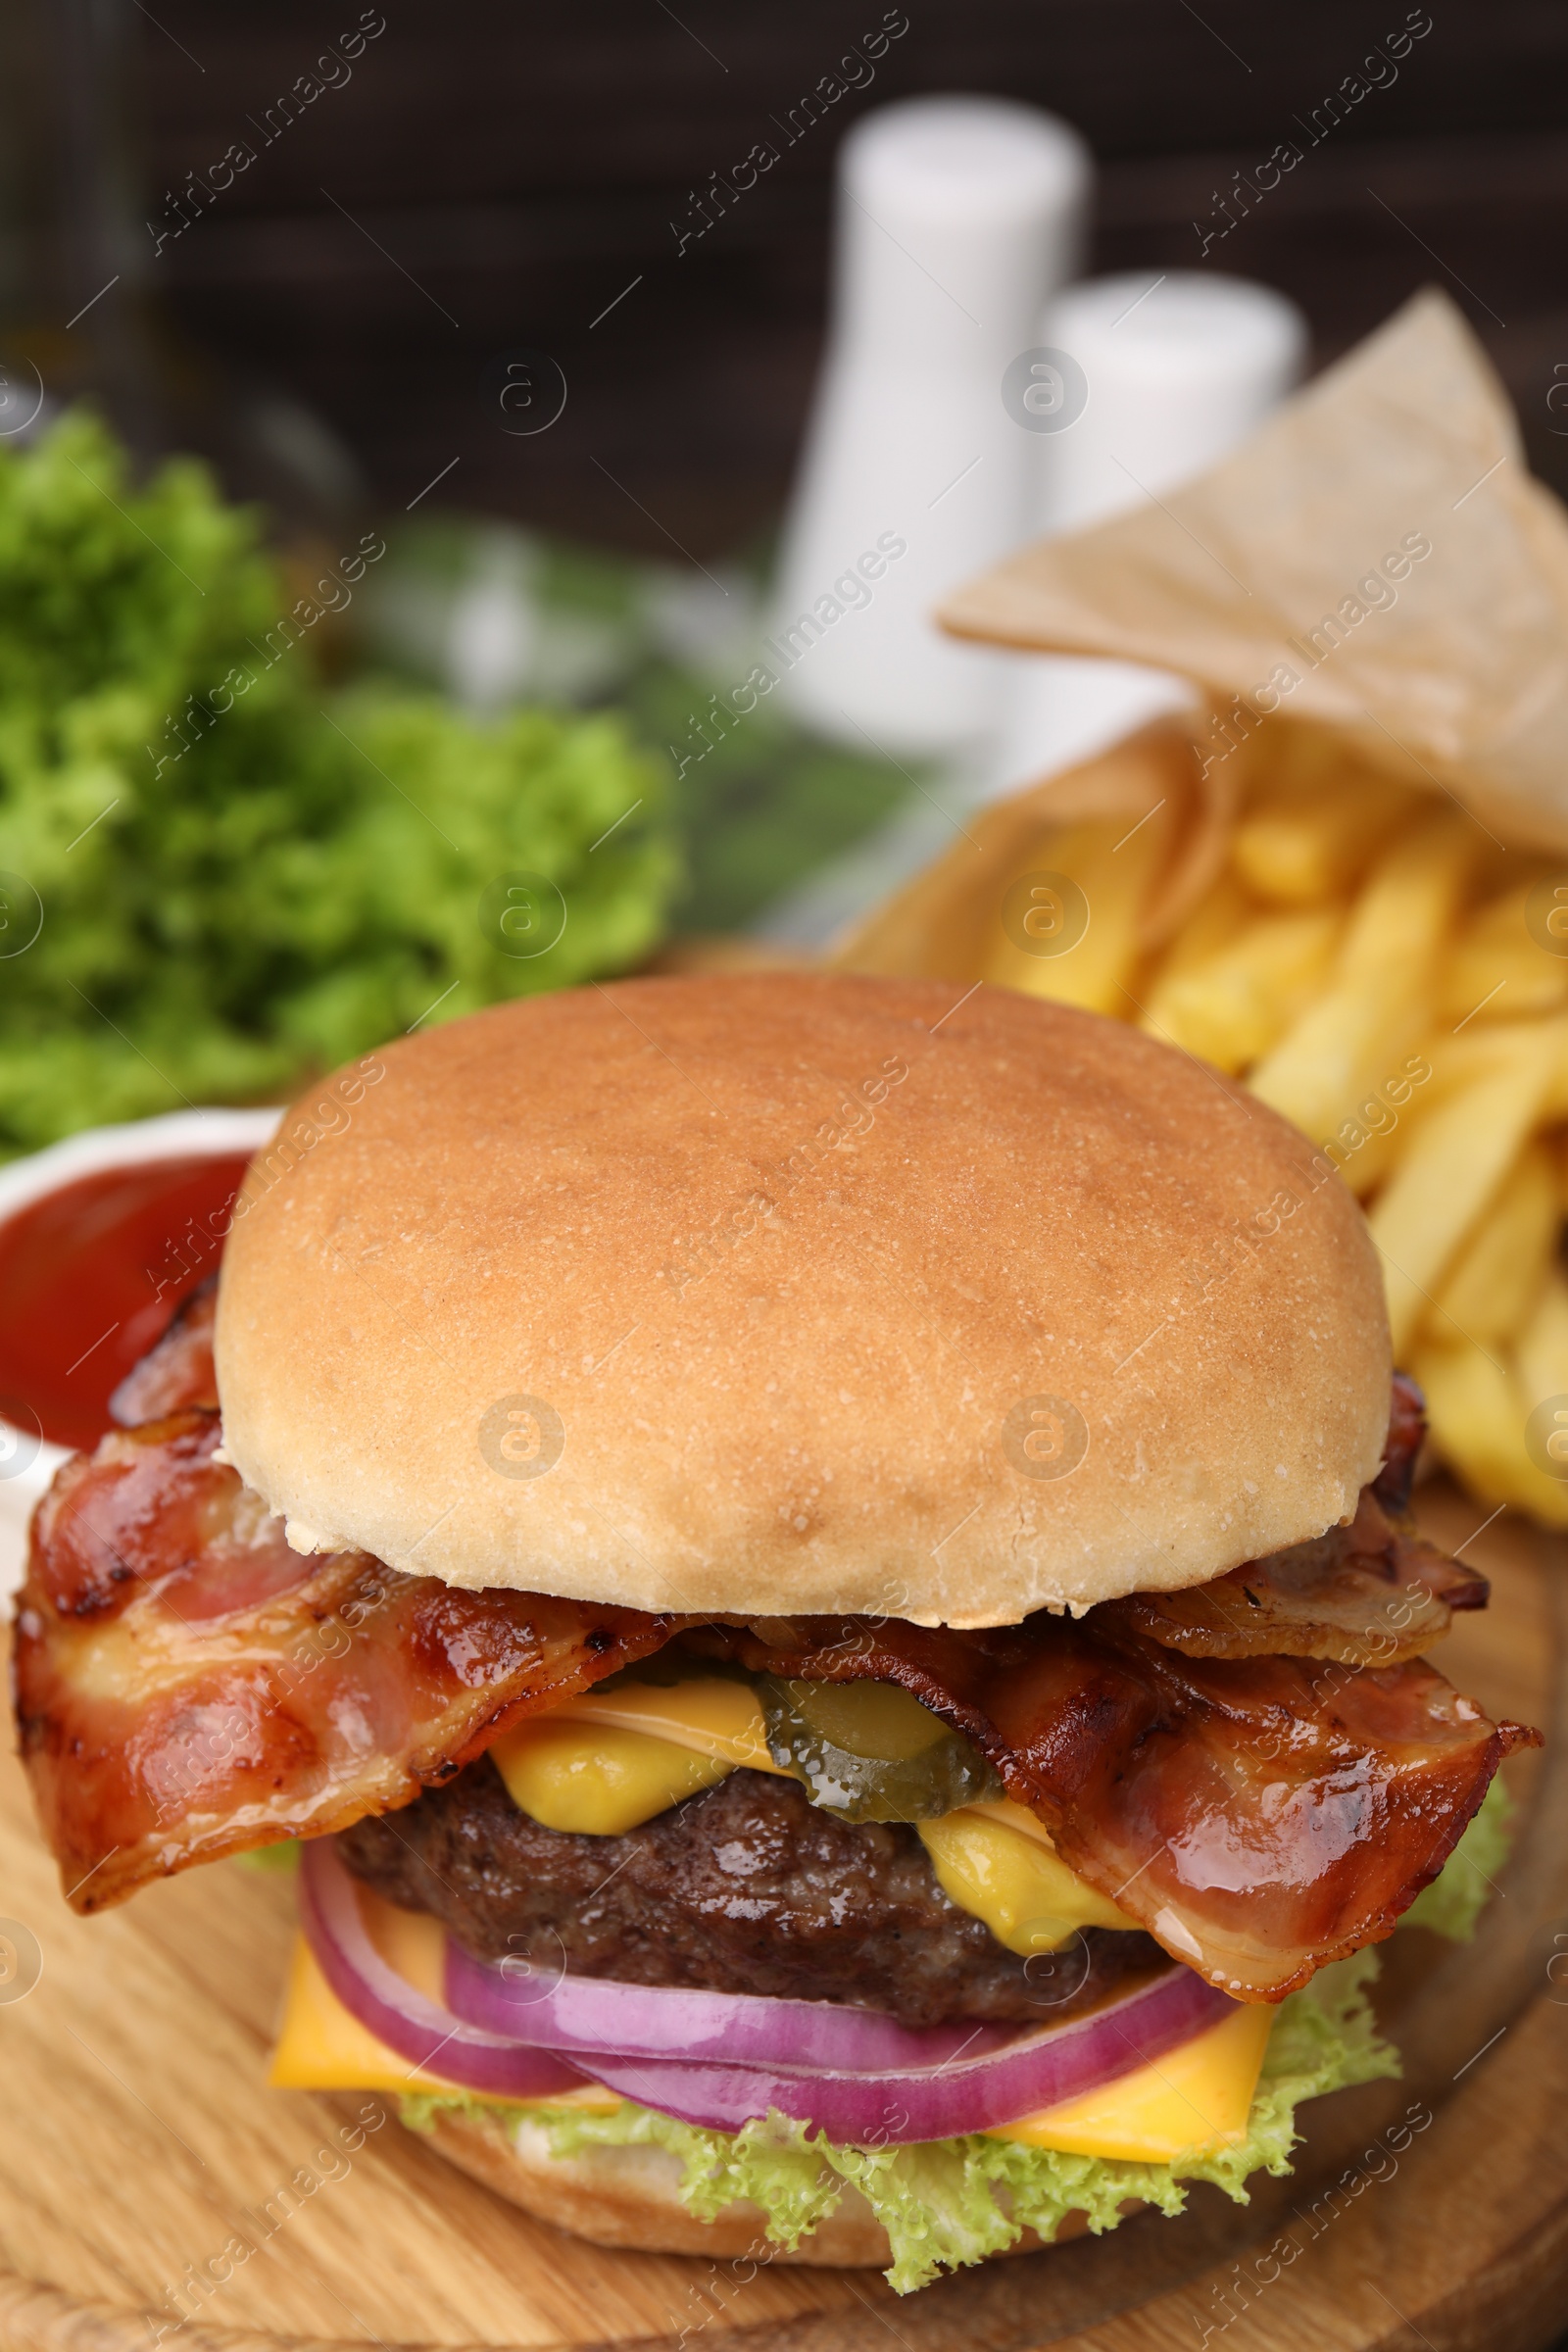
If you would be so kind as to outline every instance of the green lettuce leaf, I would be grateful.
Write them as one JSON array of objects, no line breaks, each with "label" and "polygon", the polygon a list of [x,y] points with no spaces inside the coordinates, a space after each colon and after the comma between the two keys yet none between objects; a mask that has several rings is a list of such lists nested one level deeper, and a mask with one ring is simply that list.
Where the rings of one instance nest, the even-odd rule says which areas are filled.
[{"label": "green lettuce leaf", "polygon": [[1438,1877],[1411,1903],[1401,1917],[1400,1926],[1421,1925],[1454,1941],[1472,1941],[1482,1910],[1494,1890],[1494,1883],[1511,1849],[1514,1803],[1498,1775],[1494,1777],[1481,1804]]},{"label": "green lettuce leaf", "polygon": [[[519,709],[479,724],[437,698],[381,683],[337,687],[327,644],[386,552],[372,531],[306,580],[289,577],[264,545],[258,516],[221,499],[205,467],[179,460],[138,484],[119,444],[89,414],[74,411],[25,450],[0,444],[0,1159],[89,1125],[208,1102],[272,1100],[386,1038],[507,998],[568,985],[636,964],[661,937],[679,876],[667,771],[612,716]],[[524,873],[543,880],[541,953],[516,954],[484,894]]]},{"label": "green lettuce leaf", "polygon": [[428,2130],[438,2114],[458,2112],[507,2130],[524,2117],[547,2126],[553,2154],[565,2158],[604,2146],[659,2145],[682,2160],[682,2201],[700,2219],[711,2219],[736,2199],[749,2199],[762,2210],[769,2237],[792,2249],[837,2205],[846,2183],[858,2187],[887,2230],[893,2258],[887,2277],[899,2293],[913,2291],[946,2270],[968,2266],[1007,2247],[1026,2226],[1050,2240],[1069,2212],[1082,2211],[1096,2234],[1115,2227],[1132,2199],[1173,2216],[1183,2209],[1189,2180],[1209,2180],[1245,2204],[1247,2177],[1255,2172],[1289,2173],[1297,2108],[1304,2099],[1400,2071],[1396,2054],[1377,2034],[1366,1989],[1378,1971],[1375,1951],[1331,1965],[1281,2005],[1266,2054],[1244,2143],[1174,2164],[1145,2164],[1060,2154],[980,2134],[881,2149],[839,2145],[775,2113],[734,2134],[703,2130],[627,2102],[612,2113],[514,2108],[470,2098],[408,2097],[401,2103],[404,2123]]},{"label": "green lettuce leaf", "polygon": [[301,1840],[294,1838],[285,1838],[273,1843],[245,1850],[231,1857],[235,1865],[250,1871],[264,1874],[292,1872],[298,1868],[302,1852]]}]

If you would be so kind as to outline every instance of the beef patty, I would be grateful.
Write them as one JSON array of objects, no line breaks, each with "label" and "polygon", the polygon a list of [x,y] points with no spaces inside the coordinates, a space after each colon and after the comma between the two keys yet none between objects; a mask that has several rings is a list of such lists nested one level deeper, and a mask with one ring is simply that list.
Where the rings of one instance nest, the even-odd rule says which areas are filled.
[{"label": "beef patty", "polygon": [[346,1866],[397,1905],[435,1914],[467,1950],[487,1960],[523,1952],[580,1974],[642,1984],[834,2001],[885,2011],[915,2027],[953,2020],[1048,2022],[1100,1999],[1124,1973],[1160,1962],[1159,1948],[1142,1933],[1092,1929],[1058,1954],[1021,1958],[944,1894],[915,1830],[906,1825],[849,1824],[813,1805],[795,1780],[743,1770],[620,1837],[551,1832],[517,1809],[490,1758],[482,1757],[450,1782],[390,1816],[364,1820],[336,1838]]}]

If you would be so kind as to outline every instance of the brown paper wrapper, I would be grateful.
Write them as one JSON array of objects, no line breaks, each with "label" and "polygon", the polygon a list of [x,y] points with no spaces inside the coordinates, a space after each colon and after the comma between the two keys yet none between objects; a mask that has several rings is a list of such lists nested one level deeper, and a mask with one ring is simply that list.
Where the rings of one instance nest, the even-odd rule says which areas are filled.
[{"label": "brown paper wrapper", "polygon": [[[1511,407],[1479,344],[1447,296],[1430,289],[1283,408],[1237,454],[1184,489],[1090,531],[1033,545],[956,593],[938,616],[953,633],[1033,650],[1120,657],[1190,674],[1244,733],[1279,715],[1330,723],[1354,745],[1363,762],[1454,796],[1509,842],[1568,848],[1568,514],[1526,470]],[[1225,739],[1210,732],[1204,749],[1223,754]],[[1402,565],[1412,541],[1431,548]]]},{"label": "brown paper wrapper", "polygon": [[1176,817],[1165,873],[1145,916],[1145,946],[1157,948],[1218,869],[1226,822],[1250,775],[1309,732],[1338,746],[1345,763],[1384,771],[1457,802],[1507,846],[1568,848],[1568,513],[1526,472],[1512,409],[1481,347],[1447,296],[1430,289],[1282,409],[1242,450],[1188,487],[1087,532],[1035,543],[956,593],[938,615],[952,633],[1022,649],[1128,659],[1191,676],[1204,700],[1192,724],[1163,720],[1094,760],[974,812],[948,853],[858,926],[832,958],[844,970],[967,978],[982,968],[1005,887],[1056,826],[1086,816],[1142,816],[1164,796]]}]

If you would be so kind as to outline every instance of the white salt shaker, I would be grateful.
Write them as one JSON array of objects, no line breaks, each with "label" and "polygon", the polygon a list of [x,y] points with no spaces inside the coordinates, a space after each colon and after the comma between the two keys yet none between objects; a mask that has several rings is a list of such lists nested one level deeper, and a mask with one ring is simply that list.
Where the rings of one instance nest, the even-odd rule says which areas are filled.
[{"label": "white salt shaker", "polygon": [[1002,407],[1001,379],[1017,353],[1033,341],[1042,303],[1077,267],[1091,174],[1089,151],[1070,126],[1032,107],[988,97],[939,97],[898,103],[862,119],[840,148],[831,332],[785,533],[768,660],[797,717],[843,740],[906,755],[962,751],[997,724],[999,658],[944,639],[929,617],[944,594],[1016,545],[1027,529],[1026,473],[1034,453]]},{"label": "white salt shaker", "polygon": [[[1305,321],[1294,303],[1262,284],[1204,272],[1141,272],[1113,275],[1069,287],[1047,304],[1033,342],[1074,364],[1045,378],[1054,393],[1062,373],[1071,379],[1041,430],[1017,428],[1025,444],[1031,536],[1081,530],[1166,493],[1209,467],[1244,440],[1298,380],[1308,347]],[[1124,662],[1014,654],[1006,657],[1005,718],[992,777],[993,790],[1005,793],[1091,755],[1139,725],[1188,701],[1192,688],[1167,673]]]}]

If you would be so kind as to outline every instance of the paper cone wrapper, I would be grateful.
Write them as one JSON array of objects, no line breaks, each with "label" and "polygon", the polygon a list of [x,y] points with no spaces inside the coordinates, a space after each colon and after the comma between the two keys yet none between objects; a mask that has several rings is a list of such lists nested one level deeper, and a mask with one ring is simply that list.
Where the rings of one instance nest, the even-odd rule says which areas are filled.
[{"label": "paper cone wrapper", "polygon": [[1143,816],[1163,792],[1177,816],[1166,876],[1148,914],[1148,945],[1156,946],[1217,869],[1225,821],[1242,785],[1288,733],[1308,727],[1337,737],[1349,760],[1451,797],[1506,846],[1568,848],[1568,512],[1526,471],[1512,409],[1480,345],[1449,299],[1430,289],[1290,402],[1237,453],[1188,486],[1086,532],[1037,542],[957,591],[939,613],[954,634],[1020,649],[1126,659],[1191,676],[1205,706],[1191,727],[1165,720],[1098,759],[973,814],[945,857],[864,922],[836,957],[848,969],[969,975],[1005,883],[1051,825],[1090,814]]}]

